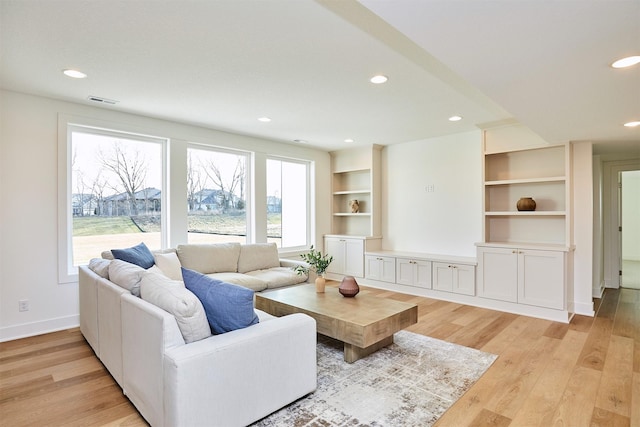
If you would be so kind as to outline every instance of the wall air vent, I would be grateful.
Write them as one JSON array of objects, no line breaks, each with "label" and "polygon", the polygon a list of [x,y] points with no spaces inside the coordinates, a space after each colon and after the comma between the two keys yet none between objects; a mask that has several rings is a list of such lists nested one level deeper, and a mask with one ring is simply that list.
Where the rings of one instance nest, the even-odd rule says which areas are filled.
[{"label": "wall air vent", "polygon": [[86,98],[90,101],[100,103],[114,105],[118,103],[119,101],[109,99],[90,95]]}]

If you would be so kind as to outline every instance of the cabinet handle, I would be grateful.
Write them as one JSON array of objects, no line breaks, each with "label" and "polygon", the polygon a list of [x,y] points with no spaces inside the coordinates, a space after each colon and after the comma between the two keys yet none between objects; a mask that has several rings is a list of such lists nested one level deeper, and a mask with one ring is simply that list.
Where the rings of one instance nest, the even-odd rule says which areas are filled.
[{"label": "cabinet handle", "polygon": [[512,254],[516,254],[519,252],[516,250],[512,250]]}]

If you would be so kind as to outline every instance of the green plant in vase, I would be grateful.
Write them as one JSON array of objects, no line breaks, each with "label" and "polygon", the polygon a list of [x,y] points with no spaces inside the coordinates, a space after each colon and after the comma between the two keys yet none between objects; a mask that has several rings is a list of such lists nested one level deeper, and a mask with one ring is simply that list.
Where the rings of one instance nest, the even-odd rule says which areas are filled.
[{"label": "green plant in vase", "polygon": [[313,245],[312,245],[309,252],[299,256],[310,266],[302,266],[302,265],[295,267],[295,271],[299,274],[308,274],[310,271],[314,271],[318,276],[315,281],[316,287],[316,291],[319,293],[324,292],[325,284],[325,280],[324,275],[328,267],[333,260],[333,256],[326,254],[323,255],[320,251],[315,250]]}]

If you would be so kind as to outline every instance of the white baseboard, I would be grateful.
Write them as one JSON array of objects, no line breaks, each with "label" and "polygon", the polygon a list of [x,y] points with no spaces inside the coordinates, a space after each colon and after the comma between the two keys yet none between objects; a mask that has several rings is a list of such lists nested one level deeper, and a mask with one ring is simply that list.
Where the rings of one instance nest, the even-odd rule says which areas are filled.
[{"label": "white baseboard", "polygon": [[585,303],[574,302],[574,314],[581,315],[590,316],[588,317],[593,317],[595,316],[595,312],[593,308],[593,302]]},{"label": "white baseboard", "polygon": [[74,328],[79,326],[79,315],[69,316],[22,324],[1,328],[0,329],[0,342],[3,342],[28,337],[34,336],[66,329]]},{"label": "white baseboard", "polygon": [[594,287],[592,290],[592,297],[594,298],[598,298],[598,299],[602,298],[602,296],[604,292],[606,286],[604,281],[602,281],[598,287]]}]

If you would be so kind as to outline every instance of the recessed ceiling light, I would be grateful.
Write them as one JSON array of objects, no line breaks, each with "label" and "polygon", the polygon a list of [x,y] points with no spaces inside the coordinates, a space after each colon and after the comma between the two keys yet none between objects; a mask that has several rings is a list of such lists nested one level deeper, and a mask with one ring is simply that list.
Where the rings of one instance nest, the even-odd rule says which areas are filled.
[{"label": "recessed ceiling light", "polygon": [[380,84],[384,83],[388,81],[388,77],[383,75],[375,75],[377,76],[373,76],[370,80],[370,82],[376,84]]},{"label": "recessed ceiling light", "polygon": [[449,118],[448,120],[453,122],[462,120],[462,116],[455,115],[450,117]]},{"label": "recessed ceiling light", "polygon": [[63,72],[66,76],[79,79],[86,78],[87,76],[86,74],[77,70],[70,69],[67,69],[63,70]]},{"label": "recessed ceiling light", "polygon": [[623,58],[616,61],[610,65],[614,68],[624,68],[632,66],[637,64],[640,63],[640,56],[628,56],[630,57]]},{"label": "recessed ceiling light", "polygon": [[270,122],[271,120],[270,118],[266,117],[261,117],[257,119],[259,120],[257,121],[264,122]]},{"label": "recessed ceiling light", "polygon": [[349,143],[353,143],[354,141],[354,139],[348,138],[349,139],[345,139],[344,142]]},{"label": "recessed ceiling light", "polygon": [[635,127],[640,126],[640,121],[633,121],[624,124],[625,127]]}]

